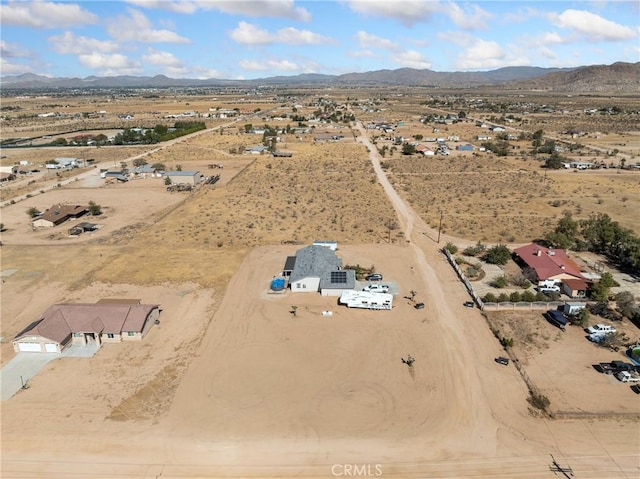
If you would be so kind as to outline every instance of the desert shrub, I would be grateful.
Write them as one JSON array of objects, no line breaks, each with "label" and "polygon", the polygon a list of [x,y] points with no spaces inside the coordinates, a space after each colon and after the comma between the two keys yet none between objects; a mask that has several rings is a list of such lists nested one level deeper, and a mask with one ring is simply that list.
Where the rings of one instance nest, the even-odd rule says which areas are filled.
[{"label": "desert shrub", "polygon": [[511,257],[511,253],[507,246],[503,244],[499,244],[487,250],[483,257],[486,262],[492,264],[503,265],[507,263]]},{"label": "desert shrub", "polygon": [[509,302],[509,295],[505,293],[501,293],[497,298],[497,302],[501,303],[504,302]]},{"label": "desert shrub", "polygon": [[452,255],[457,253],[458,251],[458,247],[454,244],[452,242],[448,242],[445,246],[444,248],[450,253],[452,254]]},{"label": "desert shrub", "polygon": [[640,311],[636,305],[634,298],[632,293],[627,291],[616,294],[616,299],[617,309],[621,314],[629,319],[633,319],[638,316],[640,316]]},{"label": "desert shrub", "polygon": [[509,281],[513,284],[524,289],[527,289],[531,287],[531,282],[522,274],[520,273],[509,276]]},{"label": "desert shrub", "polygon": [[499,288],[503,288],[507,286],[508,282],[507,278],[504,276],[500,276],[496,278],[490,283],[492,287]]},{"label": "desert shrub", "polygon": [[577,314],[572,317],[571,323],[581,327],[586,327],[589,321],[590,315],[590,314],[587,308],[582,308]]},{"label": "desert shrub", "polygon": [[547,301],[549,298],[543,293],[538,291],[535,295],[535,301],[542,302]]},{"label": "desert shrub", "polygon": [[520,292],[517,291],[513,291],[509,296],[509,300],[512,302],[516,303],[521,301],[521,296]]},{"label": "desert shrub", "polygon": [[535,301],[536,297],[536,295],[531,291],[524,291],[521,295],[521,301],[526,302],[531,302]]},{"label": "desert shrub", "polygon": [[500,344],[506,349],[512,347],[514,342],[513,339],[514,338],[510,338],[502,337],[500,340]]},{"label": "desert shrub", "polygon": [[486,246],[484,245],[479,241],[478,241],[476,245],[467,247],[462,253],[466,256],[476,256],[480,255],[486,250]]},{"label": "desert shrub", "polygon": [[27,215],[31,218],[34,218],[41,214],[39,210],[35,207],[31,207],[26,210]]},{"label": "desert shrub", "polygon": [[546,396],[534,391],[530,391],[529,403],[534,407],[543,411],[547,411],[550,405],[550,400]]},{"label": "desert shrub", "polygon": [[495,295],[491,293],[487,293],[483,298],[482,296],[482,301],[488,303],[493,303],[497,302],[497,299]]}]

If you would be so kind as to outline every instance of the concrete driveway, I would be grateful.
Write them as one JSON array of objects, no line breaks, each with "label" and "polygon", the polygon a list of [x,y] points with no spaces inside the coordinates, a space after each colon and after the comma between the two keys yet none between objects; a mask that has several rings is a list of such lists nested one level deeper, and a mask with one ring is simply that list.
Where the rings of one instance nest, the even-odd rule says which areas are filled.
[{"label": "concrete driveway", "polygon": [[20,352],[8,363],[4,366],[0,372],[0,381],[1,387],[0,400],[5,401],[9,399],[22,388],[22,380],[26,383],[38,373],[46,364],[54,359],[62,357],[57,353],[40,353]]},{"label": "concrete driveway", "polygon": [[68,357],[92,357],[100,347],[94,342],[84,345],[73,344],[64,349],[62,354],[56,353],[18,352],[15,357],[4,366],[0,372],[0,400],[5,401],[11,398],[22,388],[23,382],[28,385],[28,381],[32,378],[49,362],[57,358]]}]

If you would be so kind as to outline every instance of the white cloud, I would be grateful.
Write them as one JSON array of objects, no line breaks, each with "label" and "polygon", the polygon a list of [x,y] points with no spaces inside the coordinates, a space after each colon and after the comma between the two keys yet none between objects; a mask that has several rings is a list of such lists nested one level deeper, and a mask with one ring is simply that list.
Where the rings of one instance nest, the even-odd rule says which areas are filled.
[{"label": "white cloud", "polygon": [[432,14],[440,12],[441,6],[438,1],[412,0],[395,1],[389,0],[345,0],[345,2],[352,11],[368,16],[374,16],[394,19],[406,25],[410,26],[420,22],[424,22],[429,20]]},{"label": "white cloud", "polygon": [[294,71],[301,71],[301,66],[287,60],[266,60],[262,61],[250,60],[240,60],[239,65],[242,69],[249,70],[259,71],[274,70],[291,72]]},{"label": "white cloud", "polygon": [[456,3],[450,1],[443,6],[443,12],[449,16],[456,26],[464,30],[469,30],[484,29],[488,28],[488,22],[493,17],[492,15],[476,5],[469,6],[465,11]]},{"label": "white cloud", "polygon": [[80,25],[93,24],[97,22],[98,18],[92,13],[76,4],[70,3],[60,3],[46,2],[37,0],[25,2],[11,1],[6,4],[2,4],[1,10],[0,20],[3,25],[13,25],[38,28],[67,28]]},{"label": "white cloud", "polygon": [[179,59],[173,54],[169,52],[160,51],[153,49],[149,49],[147,54],[142,56],[142,60],[146,63],[168,67],[181,68],[183,67],[181,60]]},{"label": "white cloud", "polygon": [[94,52],[111,53],[118,51],[118,43],[108,40],[104,41],[92,38],[81,36],[76,36],[72,31],[67,31],[60,35],[48,37],[49,43],[53,45],[53,50],[62,54],[86,54]]},{"label": "white cloud", "polygon": [[375,54],[370,50],[364,49],[366,50],[353,51],[347,52],[347,55],[354,58],[370,58],[375,57]]},{"label": "white cloud", "polygon": [[300,30],[290,27],[279,30],[277,32],[271,33],[253,24],[242,21],[238,23],[238,27],[230,32],[230,37],[237,43],[248,45],[262,45],[275,43],[279,43],[292,45],[315,44],[322,44],[335,43],[335,40],[306,30]]},{"label": "white cloud", "polygon": [[427,69],[431,68],[431,63],[420,53],[416,51],[412,50],[408,50],[392,56],[392,60],[404,67],[416,69]]},{"label": "white cloud", "polygon": [[485,70],[493,68],[498,68],[506,65],[505,62],[506,54],[497,42],[478,39],[469,48],[458,56],[456,64],[457,68],[461,70]]},{"label": "white cloud", "polygon": [[160,30],[154,29],[149,19],[141,12],[131,8],[127,8],[129,16],[120,15],[116,18],[109,21],[107,26],[107,30],[110,36],[120,41],[137,41],[145,43],[190,43],[189,38],[183,37],[172,31],[164,29]]},{"label": "white cloud", "polygon": [[546,32],[535,39],[535,44],[552,45],[556,45],[569,43],[575,40],[575,38],[568,37],[564,37],[556,32]]},{"label": "white cloud", "polygon": [[0,59],[0,70],[2,73],[2,75],[7,75],[20,74],[34,71],[34,69],[29,65],[11,62],[7,61],[3,55]]},{"label": "white cloud", "polygon": [[127,57],[121,54],[107,54],[94,52],[89,54],[82,54],[78,55],[79,62],[84,66],[94,69],[100,70],[101,74],[106,75],[114,75],[135,74],[141,72],[140,64],[131,60]]},{"label": "white cloud", "polygon": [[360,47],[365,48],[375,48],[388,50],[393,51],[398,51],[400,46],[388,39],[377,36],[361,30],[356,33],[355,37]]},{"label": "white cloud", "polygon": [[254,17],[278,17],[307,22],[311,20],[311,15],[305,8],[295,6],[294,0],[177,0],[173,1],[167,0],[127,0],[128,3],[147,8],[163,9],[177,13],[191,14],[201,10],[215,10],[227,14]]},{"label": "white cloud", "polygon": [[631,39],[637,36],[637,32],[630,28],[613,22],[588,11],[569,9],[560,14],[550,14],[550,21],[560,28],[566,28],[582,35],[584,40],[589,41],[619,41]]},{"label": "white cloud", "polygon": [[0,40],[0,58],[9,58],[32,57],[32,52],[23,49],[17,45],[8,43],[3,40]]}]

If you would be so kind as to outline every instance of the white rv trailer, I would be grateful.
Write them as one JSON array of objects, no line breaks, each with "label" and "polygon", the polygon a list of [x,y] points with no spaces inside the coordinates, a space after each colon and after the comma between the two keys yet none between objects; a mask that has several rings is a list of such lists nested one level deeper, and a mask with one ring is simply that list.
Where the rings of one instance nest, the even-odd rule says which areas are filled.
[{"label": "white rv trailer", "polygon": [[376,293],[365,291],[359,291],[347,290],[342,292],[339,303],[347,305],[350,308],[358,308],[378,310],[391,310],[392,308],[393,295],[388,293]]}]

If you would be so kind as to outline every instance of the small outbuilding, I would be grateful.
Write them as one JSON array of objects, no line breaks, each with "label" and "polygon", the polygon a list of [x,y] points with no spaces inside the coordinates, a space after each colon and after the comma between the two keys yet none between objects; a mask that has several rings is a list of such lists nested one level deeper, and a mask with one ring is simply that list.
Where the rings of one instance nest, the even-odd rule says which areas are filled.
[{"label": "small outbuilding", "polygon": [[197,185],[202,181],[203,175],[201,175],[199,171],[169,171],[164,173],[164,178],[169,178],[172,184],[182,184]]}]

